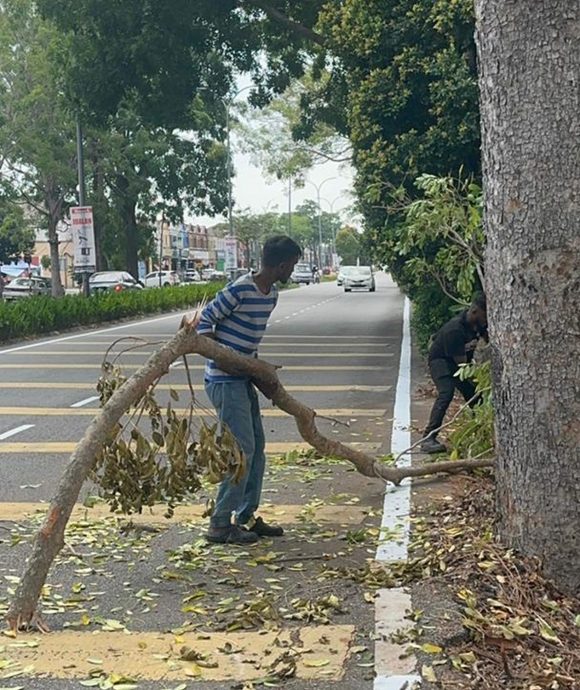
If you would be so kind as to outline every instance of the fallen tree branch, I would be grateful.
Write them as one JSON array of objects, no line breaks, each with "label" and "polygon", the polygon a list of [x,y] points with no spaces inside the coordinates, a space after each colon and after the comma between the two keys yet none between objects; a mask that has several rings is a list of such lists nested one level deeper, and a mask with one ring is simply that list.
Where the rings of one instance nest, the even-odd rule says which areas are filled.
[{"label": "fallen tree branch", "polygon": [[446,472],[454,472],[492,466],[491,460],[436,462],[417,467],[399,468],[391,467],[371,456],[322,435],[316,427],[316,412],[298,401],[285,390],[278,377],[277,367],[267,362],[242,356],[207,337],[198,335],[195,331],[199,318],[198,314],[182,321],[182,326],[176,335],[149,358],[147,362],[118,388],[96,414],[71,456],[43,522],[35,537],[31,554],[27,560],[24,573],[14,595],[6,617],[13,631],[35,624],[42,632],[48,629],[36,613],[38,601],[52,563],[65,544],[64,537],[65,529],[83,484],[89,475],[100,452],[111,437],[124,414],[143,397],[152,385],[168,372],[172,363],[185,355],[195,353],[216,361],[219,367],[233,375],[249,376],[261,391],[280,409],[294,417],[301,436],[323,456],[341,457],[352,462],[361,474],[398,485],[406,478]]}]

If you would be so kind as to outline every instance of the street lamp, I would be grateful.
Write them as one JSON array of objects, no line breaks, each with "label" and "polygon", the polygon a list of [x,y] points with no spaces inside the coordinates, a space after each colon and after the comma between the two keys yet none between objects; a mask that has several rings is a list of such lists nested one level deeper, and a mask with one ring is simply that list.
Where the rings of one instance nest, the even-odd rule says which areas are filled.
[{"label": "street lamp", "polygon": [[[330,209],[331,216],[334,214],[334,206],[336,202],[343,199],[343,195],[338,195],[331,203],[328,199],[322,198],[321,200],[327,203]],[[336,254],[336,229],[334,229],[333,234],[333,254]]]},{"label": "street lamp", "polygon": [[317,193],[318,217],[319,243],[319,261],[321,265],[320,268],[322,268],[322,221],[321,198],[320,193],[322,188],[324,184],[332,180],[337,179],[335,176],[324,179],[319,185],[318,185],[311,181],[305,179],[305,183],[312,185],[316,189]]}]

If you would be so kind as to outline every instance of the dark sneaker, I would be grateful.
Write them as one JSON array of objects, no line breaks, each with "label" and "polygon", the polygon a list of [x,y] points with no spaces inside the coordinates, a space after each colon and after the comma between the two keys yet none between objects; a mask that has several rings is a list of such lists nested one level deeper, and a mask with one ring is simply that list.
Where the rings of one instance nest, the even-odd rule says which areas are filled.
[{"label": "dark sneaker", "polygon": [[258,534],[244,529],[236,525],[232,525],[222,528],[210,526],[205,537],[208,542],[219,544],[230,544],[247,545],[256,543],[258,540]]},{"label": "dark sneaker", "polygon": [[430,454],[442,453],[447,452],[446,446],[435,438],[429,437],[421,442],[420,448],[423,453]]},{"label": "dark sneaker", "polygon": [[282,527],[268,524],[259,516],[249,528],[248,526],[248,530],[259,537],[280,537],[284,535],[284,531]]}]

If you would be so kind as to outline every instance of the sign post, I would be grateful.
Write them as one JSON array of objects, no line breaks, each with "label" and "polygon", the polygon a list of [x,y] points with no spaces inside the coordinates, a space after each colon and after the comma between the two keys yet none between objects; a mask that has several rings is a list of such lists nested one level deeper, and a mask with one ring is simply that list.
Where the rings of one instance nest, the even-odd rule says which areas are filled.
[{"label": "sign post", "polygon": [[225,271],[229,273],[232,278],[233,273],[237,267],[237,239],[231,236],[225,237],[225,263],[224,267]]},{"label": "sign post", "polygon": [[83,275],[83,284],[88,287],[88,278],[96,269],[96,256],[94,230],[93,215],[92,207],[86,206],[80,206],[70,208],[72,232],[74,251],[74,272],[79,273]]}]

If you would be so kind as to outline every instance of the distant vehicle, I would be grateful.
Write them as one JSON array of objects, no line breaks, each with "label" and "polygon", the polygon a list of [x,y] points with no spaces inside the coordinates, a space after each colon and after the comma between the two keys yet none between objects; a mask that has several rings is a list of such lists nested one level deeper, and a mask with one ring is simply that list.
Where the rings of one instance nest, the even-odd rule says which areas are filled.
[{"label": "distant vehicle", "polygon": [[33,277],[27,278],[23,277],[19,277],[13,279],[3,287],[3,296],[5,300],[12,300],[30,297],[40,295],[51,295],[51,283],[49,279],[38,277]]},{"label": "distant vehicle", "polygon": [[218,282],[227,280],[227,276],[225,272],[214,270],[213,270],[208,279],[211,282]]},{"label": "distant vehicle", "polygon": [[135,279],[132,275],[127,272],[121,271],[106,271],[92,274],[89,279],[89,290],[92,295],[109,291],[120,292],[127,290],[139,290],[143,289],[143,285]]},{"label": "distant vehicle", "polygon": [[313,271],[311,267],[307,264],[296,264],[293,272],[291,276],[291,282],[298,284],[306,284],[308,285],[314,281]]},{"label": "distant vehicle", "polygon": [[155,271],[146,275],[144,281],[144,286],[148,288],[155,287],[166,287],[179,285],[181,282],[178,275],[175,271],[164,270],[162,271]]},{"label": "distant vehicle", "polygon": [[185,272],[184,281],[188,283],[196,282],[200,282],[202,279],[200,272],[195,269],[189,269]]},{"label": "distant vehicle", "polygon": [[375,292],[376,288],[374,275],[370,266],[359,266],[354,268],[354,270],[348,272],[344,279],[344,291],[349,292],[354,289],[365,289],[371,292]]},{"label": "distant vehicle", "polygon": [[358,267],[350,265],[340,266],[337,276],[337,285],[342,286],[347,275]]}]

